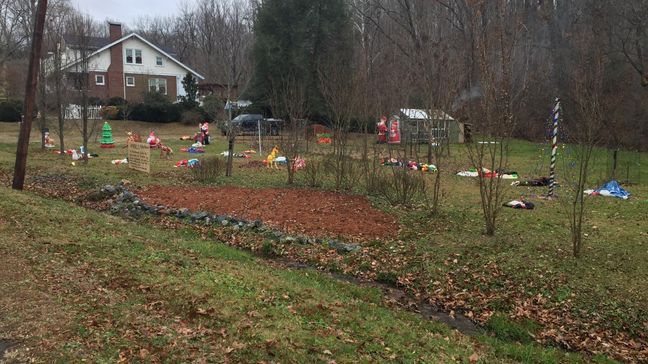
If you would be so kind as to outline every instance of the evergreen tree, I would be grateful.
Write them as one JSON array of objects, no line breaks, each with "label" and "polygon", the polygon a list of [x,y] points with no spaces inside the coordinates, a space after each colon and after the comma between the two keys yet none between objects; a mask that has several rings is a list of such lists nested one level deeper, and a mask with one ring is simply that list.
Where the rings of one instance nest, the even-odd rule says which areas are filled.
[{"label": "evergreen tree", "polygon": [[185,109],[189,110],[193,109],[198,106],[197,96],[198,92],[198,84],[196,78],[189,72],[187,72],[186,76],[183,78],[182,83],[186,93],[184,96],[181,96],[181,102]]},{"label": "evergreen tree", "polygon": [[254,30],[256,38],[254,46],[255,67],[252,81],[243,96],[249,98],[261,107],[268,108],[273,88],[281,87],[288,78],[305,85],[308,102],[307,109],[311,117],[327,116],[326,107],[321,94],[318,77],[318,67],[329,59],[352,59],[351,31],[349,13],[344,0],[266,0],[258,12]]}]

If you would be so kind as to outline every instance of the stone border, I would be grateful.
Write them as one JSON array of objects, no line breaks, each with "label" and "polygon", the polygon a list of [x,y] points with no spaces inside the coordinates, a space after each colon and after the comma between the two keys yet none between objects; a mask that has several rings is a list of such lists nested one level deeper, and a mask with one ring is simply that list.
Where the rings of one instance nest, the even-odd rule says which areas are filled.
[{"label": "stone border", "polygon": [[277,229],[270,228],[258,219],[253,221],[242,219],[228,215],[218,215],[203,211],[192,211],[186,208],[174,208],[162,205],[150,205],[145,203],[134,193],[129,190],[125,184],[120,182],[117,186],[105,185],[97,192],[90,194],[89,198],[95,200],[111,200],[110,214],[137,219],[145,215],[160,216],[172,216],[193,225],[197,225],[229,228],[235,231],[255,231],[263,233],[270,239],[283,244],[294,243],[305,245],[320,245],[324,244],[342,254],[355,252],[361,249],[360,245],[346,242],[336,239],[325,239],[302,236],[294,236]]}]

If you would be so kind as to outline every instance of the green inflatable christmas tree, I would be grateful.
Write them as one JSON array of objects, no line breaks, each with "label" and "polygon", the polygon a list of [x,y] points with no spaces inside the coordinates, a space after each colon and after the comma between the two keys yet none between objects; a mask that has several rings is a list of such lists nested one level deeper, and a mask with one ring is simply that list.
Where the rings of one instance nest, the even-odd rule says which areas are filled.
[{"label": "green inflatable christmas tree", "polygon": [[106,122],[105,122],[102,129],[101,148],[113,148],[115,147],[114,142],[112,135],[112,129],[110,125]]}]

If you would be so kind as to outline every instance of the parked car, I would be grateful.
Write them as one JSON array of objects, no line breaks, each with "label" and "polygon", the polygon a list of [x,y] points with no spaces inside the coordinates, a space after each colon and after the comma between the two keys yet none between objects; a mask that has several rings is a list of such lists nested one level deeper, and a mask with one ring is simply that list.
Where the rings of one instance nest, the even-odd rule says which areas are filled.
[{"label": "parked car", "polygon": [[[261,135],[278,135],[283,125],[283,120],[279,119],[266,119],[260,114],[241,114],[235,118],[230,122],[232,126],[237,128],[240,135],[256,135],[259,131],[259,126],[261,129]],[[221,125],[221,131],[222,135],[226,135],[229,124],[226,122]]]}]

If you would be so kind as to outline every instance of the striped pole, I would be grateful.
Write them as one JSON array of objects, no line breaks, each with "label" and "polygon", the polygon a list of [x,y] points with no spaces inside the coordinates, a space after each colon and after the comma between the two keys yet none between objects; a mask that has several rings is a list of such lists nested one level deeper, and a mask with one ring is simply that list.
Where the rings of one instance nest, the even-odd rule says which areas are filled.
[{"label": "striped pole", "polygon": [[553,119],[552,148],[550,166],[550,174],[549,178],[550,180],[548,196],[550,198],[552,198],[554,194],[555,180],[555,169],[557,152],[558,126],[559,121],[560,117],[561,106],[561,102],[560,98],[556,98],[556,103],[552,115]]}]

